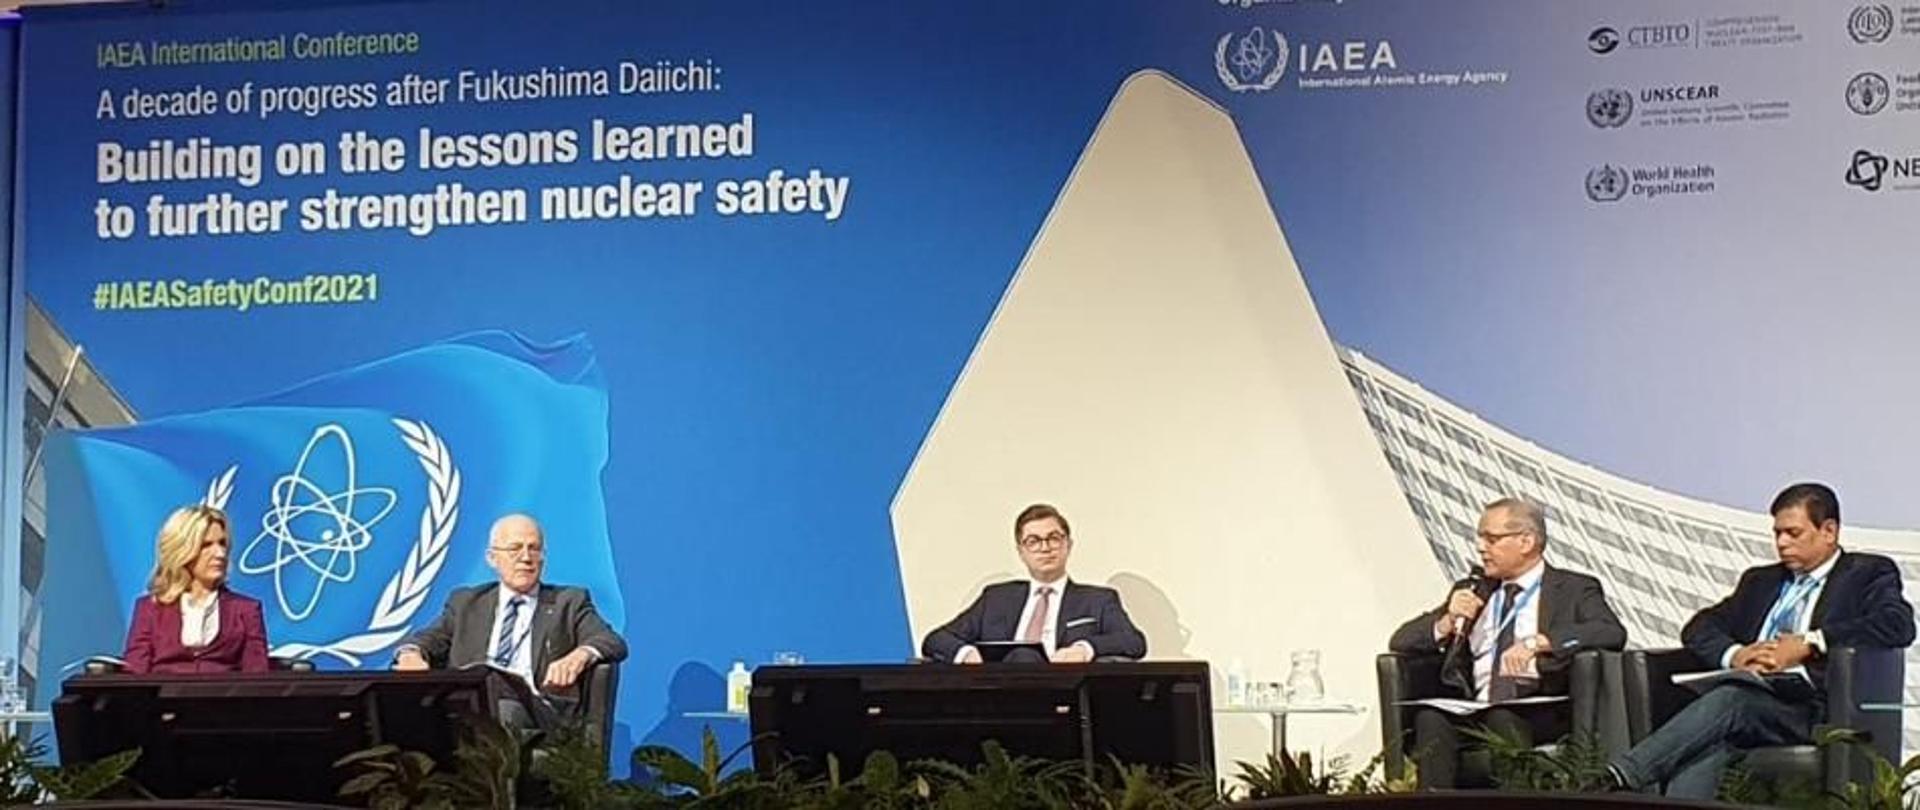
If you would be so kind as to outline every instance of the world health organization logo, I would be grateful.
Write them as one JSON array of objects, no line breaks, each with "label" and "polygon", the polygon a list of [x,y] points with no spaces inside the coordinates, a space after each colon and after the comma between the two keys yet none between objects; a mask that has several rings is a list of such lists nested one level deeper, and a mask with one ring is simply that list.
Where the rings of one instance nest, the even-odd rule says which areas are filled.
[{"label": "world health organization logo", "polygon": [[[260,519],[261,532],[239,553],[239,566],[242,574],[272,574],[279,608],[286,618],[298,622],[309,618],[320,604],[327,583],[350,583],[358,574],[357,555],[371,548],[377,529],[393,509],[398,496],[393,488],[360,485],[352,436],[338,424],[324,424],[314,430],[290,472],[277,476],[269,489],[269,506]],[[280,645],[271,654],[302,659],[330,655],[358,667],[361,658],[385,649],[405,636],[444,563],[457,516],[462,478],[446,445],[425,422],[394,418],[392,422],[424,471],[429,485],[417,536],[404,561],[387,582],[363,631],[332,640],[297,641]],[[235,464],[211,482],[202,503],[222,510],[231,498],[239,467]],[[309,465],[338,471],[337,479],[321,481],[309,477]],[[325,455],[338,464],[320,463]]]},{"label": "world health organization logo", "polygon": [[1585,184],[1587,196],[1594,202],[1614,202],[1623,198],[1628,190],[1629,176],[1624,168],[1608,164],[1603,164],[1590,170],[1586,175]]},{"label": "world health organization logo", "polygon": [[1894,27],[1894,15],[1889,6],[1884,4],[1864,4],[1854,8],[1848,19],[1848,32],[1857,44],[1870,44],[1884,42],[1890,35]]},{"label": "world health organization logo", "polygon": [[1612,88],[1595,91],[1588,96],[1586,108],[1587,117],[1591,124],[1598,128],[1613,128],[1622,126],[1630,120],[1634,109],[1634,95],[1628,90]]},{"label": "world health organization logo", "polygon": [[1849,184],[1867,191],[1876,192],[1882,187],[1883,179],[1889,168],[1890,162],[1888,157],[1862,149],[1854,152],[1844,180]]},{"label": "world health organization logo", "polygon": [[1846,99],[1849,109],[1860,115],[1873,115],[1879,112],[1886,106],[1890,93],[1889,83],[1884,76],[1873,72],[1862,72],[1849,81],[1846,90]]},{"label": "world health organization logo", "polygon": [[1284,73],[1289,54],[1289,43],[1281,33],[1255,26],[1247,32],[1237,36],[1231,32],[1223,35],[1217,43],[1215,57],[1216,72],[1226,88],[1234,92],[1267,91],[1277,86]]}]

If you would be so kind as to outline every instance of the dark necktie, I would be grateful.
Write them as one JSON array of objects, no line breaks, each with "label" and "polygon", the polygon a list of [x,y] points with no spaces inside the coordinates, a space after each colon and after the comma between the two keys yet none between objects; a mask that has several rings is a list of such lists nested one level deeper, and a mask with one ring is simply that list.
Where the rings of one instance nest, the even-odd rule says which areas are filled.
[{"label": "dark necktie", "polygon": [[494,661],[496,665],[505,668],[511,668],[516,653],[520,636],[515,632],[518,612],[526,600],[523,596],[515,596],[508,602],[497,640]]},{"label": "dark necktie", "polygon": [[1522,589],[1517,583],[1509,582],[1502,587],[1504,597],[1499,614],[1496,618],[1500,629],[1495,641],[1493,656],[1493,673],[1489,688],[1489,701],[1496,702],[1513,699],[1518,696],[1516,679],[1501,674],[1501,658],[1514,641],[1517,617],[1512,615],[1518,608],[1517,601]]}]

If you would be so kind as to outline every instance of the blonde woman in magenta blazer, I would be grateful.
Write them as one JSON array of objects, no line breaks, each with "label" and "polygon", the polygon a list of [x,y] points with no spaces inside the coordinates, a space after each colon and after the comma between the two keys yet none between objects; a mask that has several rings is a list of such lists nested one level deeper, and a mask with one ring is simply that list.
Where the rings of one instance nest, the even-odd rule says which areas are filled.
[{"label": "blonde woman in magenta blazer", "polygon": [[127,673],[190,673],[265,672],[270,668],[261,602],[228,590],[226,584],[230,544],[227,517],[219,509],[198,505],[175,510],[162,527],[157,540],[156,559],[147,594],[135,602],[124,658]]}]

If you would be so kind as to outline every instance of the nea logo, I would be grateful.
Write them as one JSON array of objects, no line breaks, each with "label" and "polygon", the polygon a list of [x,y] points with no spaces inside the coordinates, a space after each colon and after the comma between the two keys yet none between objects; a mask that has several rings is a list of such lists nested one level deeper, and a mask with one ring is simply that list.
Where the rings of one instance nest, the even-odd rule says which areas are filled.
[{"label": "nea logo", "polygon": [[1872,192],[1878,192],[1886,184],[1920,179],[1920,156],[1912,156],[1892,158],[1860,148],[1853,153],[1845,178],[1847,184]]}]

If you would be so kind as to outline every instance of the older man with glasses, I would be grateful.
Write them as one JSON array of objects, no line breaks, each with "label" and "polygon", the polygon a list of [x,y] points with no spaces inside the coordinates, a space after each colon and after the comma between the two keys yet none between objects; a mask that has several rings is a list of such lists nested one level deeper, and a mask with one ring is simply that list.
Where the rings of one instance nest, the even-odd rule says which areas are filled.
[{"label": "older man with glasses", "polygon": [[[586,589],[541,583],[544,566],[544,536],[538,523],[528,515],[514,514],[497,519],[490,531],[487,561],[499,577],[495,583],[458,589],[450,596],[440,618],[399,645],[393,663],[397,670],[424,670],[433,667],[456,668],[485,663],[516,674],[539,693],[563,706],[574,702],[572,690],[588,667],[601,660],[617,662],[627,657],[627,644],[597,613]],[[541,707],[526,707],[534,711],[533,725],[549,725]]]},{"label": "older man with glasses", "polygon": [[1423,788],[1455,788],[1459,761],[1460,726],[1482,726],[1527,742],[1556,739],[1571,730],[1567,707],[1556,704],[1498,704],[1539,695],[1566,695],[1572,652],[1581,649],[1621,650],[1627,632],[1606,600],[1601,583],[1593,577],[1548,565],[1543,556],[1547,546],[1547,529],[1541,507],[1519,498],[1505,498],[1486,505],[1475,534],[1481,563],[1474,576],[1455,584],[1444,604],[1407,622],[1395,632],[1388,646],[1395,653],[1443,655],[1440,680],[1458,697],[1494,705],[1472,715],[1458,716],[1433,708],[1421,708],[1415,715],[1415,759]]},{"label": "older man with glasses", "polygon": [[[1066,570],[1073,542],[1067,519],[1053,506],[1037,503],[1020,512],[1014,523],[1015,546],[1031,578],[990,585],[961,615],[928,634],[921,650],[928,660],[975,665],[983,660],[978,644],[986,642],[1032,642],[1040,644],[1052,662],[1079,663],[1101,658],[1142,658],[1147,652],[1146,640],[1127,615],[1115,590],[1071,581]],[[1014,651],[1007,661],[1035,660],[1030,652]]]}]

